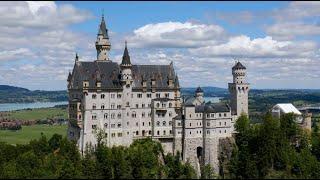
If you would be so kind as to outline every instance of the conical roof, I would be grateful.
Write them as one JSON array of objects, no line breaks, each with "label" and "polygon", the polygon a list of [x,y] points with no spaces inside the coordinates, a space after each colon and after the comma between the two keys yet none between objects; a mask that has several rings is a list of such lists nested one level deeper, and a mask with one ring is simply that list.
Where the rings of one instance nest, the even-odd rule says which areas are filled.
[{"label": "conical roof", "polygon": [[198,93],[199,92],[203,92],[203,91],[200,87],[200,85],[196,90],[195,92]]},{"label": "conical roof", "polygon": [[102,16],[102,21],[101,21],[98,33],[98,35],[103,35],[104,38],[109,39],[108,34],[108,30],[107,30],[104,18],[104,16]]},{"label": "conical roof", "polygon": [[131,63],[129,53],[127,47],[127,42],[125,42],[125,47],[122,59],[121,65],[131,65]]},{"label": "conical roof", "polygon": [[246,69],[245,65],[244,67],[239,61],[231,68],[234,69]]}]

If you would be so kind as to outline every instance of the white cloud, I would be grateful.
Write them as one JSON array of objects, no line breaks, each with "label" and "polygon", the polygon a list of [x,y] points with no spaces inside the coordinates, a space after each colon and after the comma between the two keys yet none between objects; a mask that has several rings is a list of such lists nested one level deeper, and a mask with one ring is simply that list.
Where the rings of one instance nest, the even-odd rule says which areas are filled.
[{"label": "white cloud", "polygon": [[36,57],[36,56],[30,49],[26,48],[18,48],[20,49],[16,49],[10,50],[0,51],[0,62],[3,61],[15,60],[15,59],[19,58],[30,59]]},{"label": "white cloud", "polygon": [[276,37],[278,39],[292,39],[296,37],[297,36],[308,36],[319,35],[320,33],[320,26],[316,24],[309,24],[296,22],[294,23],[287,22],[289,23],[278,23],[274,24],[266,29],[266,32],[272,36]]},{"label": "white cloud", "polygon": [[64,5],[58,6],[53,2],[0,2],[0,18],[1,26],[16,29],[14,28],[20,27],[29,28],[27,27],[40,28],[61,28],[66,26],[70,24],[82,22],[93,17],[90,12],[77,9],[71,5]]},{"label": "white cloud", "polygon": [[281,41],[277,41],[273,39],[269,36],[262,38],[251,39],[250,37],[244,35],[240,35],[242,36],[230,37],[226,43],[215,45],[197,48],[198,49],[190,49],[190,53],[201,56],[211,56],[216,57],[214,56],[241,58],[245,58],[250,57],[254,58],[261,57],[265,58],[266,57],[294,57],[292,56],[302,57],[314,55],[314,51],[316,50],[316,44],[312,42],[308,41],[303,42]]},{"label": "white cloud", "polygon": [[217,25],[209,24],[211,25],[203,24],[198,24],[191,22],[187,22],[183,23],[179,22],[173,22],[169,21],[171,22],[167,22],[152,24],[148,24],[133,31],[134,35],[127,38],[130,44],[134,47],[155,47],[178,48],[186,48],[197,47],[202,46],[208,44],[214,44],[223,37],[224,33],[224,29]]}]

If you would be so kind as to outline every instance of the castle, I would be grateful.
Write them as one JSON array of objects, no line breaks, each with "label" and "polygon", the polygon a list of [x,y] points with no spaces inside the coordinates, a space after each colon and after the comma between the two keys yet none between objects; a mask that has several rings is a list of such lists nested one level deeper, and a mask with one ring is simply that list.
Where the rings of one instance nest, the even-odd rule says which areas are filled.
[{"label": "castle", "polygon": [[73,71],[68,76],[69,114],[68,138],[76,141],[81,153],[83,153],[88,145],[97,145],[96,130],[101,129],[105,134],[107,145],[111,146],[118,145],[129,146],[134,140],[149,137],[161,143],[166,153],[174,153],[180,152],[183,160],[189,162],[198,170],[201,163],[212,165],[217,172],[218,168],[218,153],[219,139],[232,136],[234,123],[238,116],[242,113],[248,114],[248,98],[249,84],[245,81],[246,69],[239,61],[232,69],[233,83],[229,83],[229,89],[231,96],[230,105],[223,103],[205,103],[204,98],[204,93],[200,87],[196,91],[194,96],[183,98],[180,91],[179,80],[172,63],[168,65],[136,65],[132,63],[126,42],[121,64],[116,63],[109,59],[111,45],[103,16],[95,43],[97,54],[97,59],[89,62],[80,61],[78,55],[76,55]]}]

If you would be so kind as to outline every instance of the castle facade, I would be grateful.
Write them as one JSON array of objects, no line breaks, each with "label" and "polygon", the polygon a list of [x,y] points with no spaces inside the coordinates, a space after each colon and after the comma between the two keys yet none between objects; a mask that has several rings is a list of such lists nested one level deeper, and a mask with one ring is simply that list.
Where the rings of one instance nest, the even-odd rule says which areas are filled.
[{"label": "castle facade", "polygon": [[179,81],[172,63],[168,65],[140,65],[132,64],[127,45],[125,44],[121,65],[109,59],[111,45],[104,19],[102,18],[96,40],[97,59],[89,62],[80,61],[78,56],[76,55],[73,71],[68,76],[69,112],[68,138],[77,142],[80,152],[84,153],[85,149],[90,145],[94,147],[97,143],[96,130],[103,130],[107,143],[109,147],[118,145],[129,146],[134,140],[149,137],[161,143],[166,153],[175,153],[180,152],[183,160],[192,164],[198,170],[201,164],[211,164],[218,172],[218,153],[219,139],[229,137],[234,133],[234,124],[238,116],[242,113],[248,114],[248,97],[249,85],[245,80],[246,68],[238,61],[232,69],[233,82],[228,84],[231,97],[230,104],[205,102],[203,90],[199,87],[193,97],[181,97]]}]

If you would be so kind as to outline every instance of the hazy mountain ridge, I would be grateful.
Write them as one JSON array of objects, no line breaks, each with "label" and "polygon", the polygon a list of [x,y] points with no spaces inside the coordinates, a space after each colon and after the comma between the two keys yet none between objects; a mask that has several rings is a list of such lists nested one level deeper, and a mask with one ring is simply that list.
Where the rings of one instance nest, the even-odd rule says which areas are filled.
[{"label": "hazy mountain ridge", "polygon": [[32,91],[25,88],[18,87],[5,85],[0,85],[0,103],[21,103],[42,102],[46,102],[63,101],[67,101],[67,91],[48,91],[36,90]]},{"label": "hazy mountain ridge", "polygon": [[[33,102],[64,101],[68,100],[67,90],[56,91],[52,91],[36,90],[32,91],[25,88],[18,87],[6,85],[0,85],[0,103],[16,103],[29,102]],[[249,101],[258,101],[256,102],[272,101],[273,103],[280,102],[303,101],[309,101],[313,103],[320,102],[320,89],[252,89],[249,93]],[[207,86],[208,87],[201,87],[204,92],[204,95],[208,97],[219,97],[228,98],[229,94],[228,89],[224,88]],[[188,87],[184,88],[180,88],[183,95],[193,95],[197,87]]]}]

